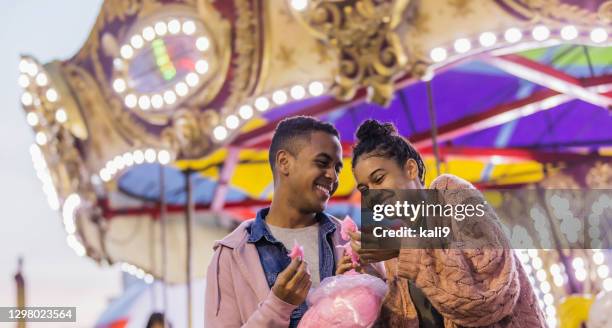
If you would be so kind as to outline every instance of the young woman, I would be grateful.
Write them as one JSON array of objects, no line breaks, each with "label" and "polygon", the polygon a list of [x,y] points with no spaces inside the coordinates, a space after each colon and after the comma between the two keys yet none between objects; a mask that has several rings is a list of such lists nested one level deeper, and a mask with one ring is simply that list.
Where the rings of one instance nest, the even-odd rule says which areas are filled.
[{"label": "young woman", "polygon": [[[384,261],[387,272],[387,281],[390,286],[378,323],[380,327],[545,327],[543,315],[528,279],[520,263],[515,256],[497,223],[497,218],[491,210],[487,210],[484,220],[479,219],[479,224],[486,224],[485,229],[496,236],[487,238],[480,248],[470,249],[455,247],[444,249],[418,249],[406,248],[391,250],[369,250],[361,248],[361,236],[359,232],[352,235],[352,246],[360,254],[361,264]],[[353,152],[353,171],[360,193],[371,189],[424,189],[425,166],[419,153],[404,139],[398,135],[392,124],[369,120],[359,127],[357,134],[358,140]],[[446,190],[475,189],[469,182],[452,175],[441,175],[432,182],[430,189]],[[444,204],[459,201],[453,198],[458,192],[442,192]],[[347,266],[340,263],[339,272]],[[347,259],[343,258],[342,262],[347,264]]]}]

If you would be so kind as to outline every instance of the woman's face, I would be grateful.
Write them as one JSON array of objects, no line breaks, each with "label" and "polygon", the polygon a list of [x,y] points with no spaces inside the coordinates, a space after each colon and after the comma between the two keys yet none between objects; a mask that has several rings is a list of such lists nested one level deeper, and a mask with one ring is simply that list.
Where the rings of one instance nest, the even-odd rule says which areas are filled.
[{"label": "woman's face", "polygon": [[412,159],[407,160],[403,168],[399,166],[394,159],[378,156],[372,156],[367,154],[363,154],[357,159],[357,163],[353,170],[354,175],[357,182],[357,188],[362,193],[370,189],[422,189],[423,187],[418,178],[418,167],[416,161]]}]

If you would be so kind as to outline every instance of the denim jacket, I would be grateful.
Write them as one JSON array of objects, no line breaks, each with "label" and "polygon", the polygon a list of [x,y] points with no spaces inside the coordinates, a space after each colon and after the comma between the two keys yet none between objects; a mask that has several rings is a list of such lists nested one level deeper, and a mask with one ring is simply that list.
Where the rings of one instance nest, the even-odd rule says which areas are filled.
[{"label": "denim jacket", "polygon": [[[248,242],[255,244],[269,287],[272,288],[278,275],[289,265],[291,261],[288,255],[288,251],[281,242],[275,239],[268,229],[265,223],[265,219],[269,211],[269,207],[259,211],[254,222],[250,227]],[[332,236],[337,227],[326,214],[321,212],[316,215],[319,226],[319,269],[321,282],[326,277],[333,276],[335,272],[336,262]],[[291,315],[289,328],[297,327],[300,320],[308,308],[305,301],[295,309]]]}]

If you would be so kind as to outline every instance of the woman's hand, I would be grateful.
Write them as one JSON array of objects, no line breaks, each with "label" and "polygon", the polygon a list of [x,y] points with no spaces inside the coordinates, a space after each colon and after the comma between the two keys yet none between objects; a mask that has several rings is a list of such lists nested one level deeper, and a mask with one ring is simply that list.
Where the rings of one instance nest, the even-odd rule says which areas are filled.
[{"label": "woman's hand", "polygon": [[365,249],[361,248],[361,242],[362,236],[360,231],[354,232],[348,232],[351,237],[351,246],[354,251],[359,255],[360,261],[362,265],[384,261],[395,258],[399,255],[399,249]]},{"label": "woman's hand", "polygon": [[340,275],[344,273],[353,269],[359,273],[363,273],[362,267],[358,264],[353,264],[350,256],[346,254],[346,251],[337,265],[336,275]]}]

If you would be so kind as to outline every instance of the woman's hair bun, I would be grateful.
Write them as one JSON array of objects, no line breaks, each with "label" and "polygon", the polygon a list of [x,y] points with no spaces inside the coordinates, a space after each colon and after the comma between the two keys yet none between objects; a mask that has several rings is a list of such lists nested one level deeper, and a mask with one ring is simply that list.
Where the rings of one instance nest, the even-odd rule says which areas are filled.
[{"label": "woman's hair bun", "polygon": [[367,120],[360,125],[356,133],[357,140],[366,140],[395,135],[397,134],[395,127],[390,123],[380,123],[378,120]]}]

